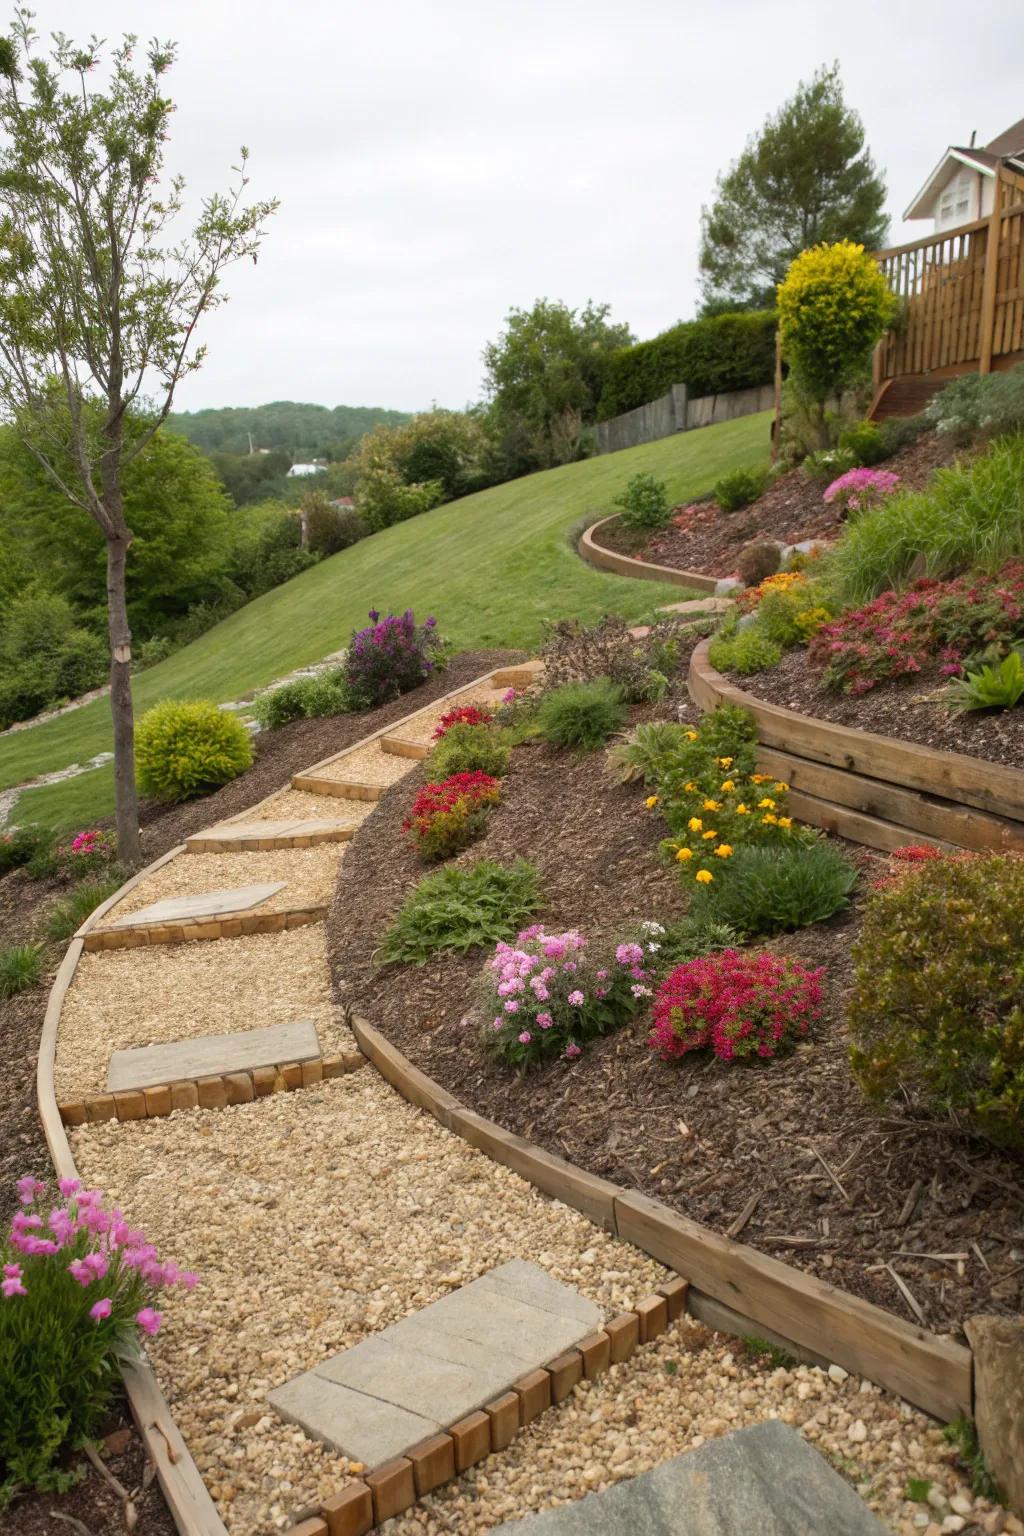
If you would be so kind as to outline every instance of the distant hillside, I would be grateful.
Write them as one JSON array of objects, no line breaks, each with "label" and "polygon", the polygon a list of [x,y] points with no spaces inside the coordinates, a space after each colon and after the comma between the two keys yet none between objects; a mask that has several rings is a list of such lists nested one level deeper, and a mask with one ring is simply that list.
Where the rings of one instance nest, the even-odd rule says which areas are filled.
[{"label": "distant hillside", "polygon": [[338,406],[332,409],[320,405],[282,401],[255,407],[233,407],[174,413],[168,418],[168,428],[182,434],[207,453],[247,454],[250,433],[254,447],[285,451],[296,461],[322,457],[333,459],[344,457],[356,440],[379,423],[398,424],[408,419],[408,413],[373,407]]}]

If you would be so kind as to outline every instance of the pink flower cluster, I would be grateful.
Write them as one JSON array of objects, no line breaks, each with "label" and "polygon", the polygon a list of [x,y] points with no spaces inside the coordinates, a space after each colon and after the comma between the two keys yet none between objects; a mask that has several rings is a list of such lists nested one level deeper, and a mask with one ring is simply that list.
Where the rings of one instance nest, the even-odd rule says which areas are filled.
[{"label": "pink flower cluster", "polygon": [[[181,1285],[190,1291],[199,1281],[192,1271],[184,1271],[171,1261],[162,1261],[142,1232],[131,1227],[117,1208],[106,1209],[100,1191],[83,1189],[78,1179],[58,1179],[61,1201],[44,1214],[40,1203],[47,1193],[48,1185],[28,1174],[16,1181],[21,1209],[13,1213],[6,1247],[28,1259],[58,1260],[72,1248],[78,1250],[64,1268],[81,1287],[114,1291],[130,1272],[151,1290]],[[0,1291],[4,1300],[28,1294],[24,1264],[17,1261],[4,1264]],[[136,1311],[135,1320],[142,1333],[155,1334],[162,1323],[162,1314],[148,1305]],[[90,1316],[96,1323],[110,1317],[114,1305],[110,1295],[101,1295],[90,1308]],[[82,1234],[86,1234],[84,1252]]]},{"label": "pink flower cluster", "polygon": [[889,471],[860,467],[848,471],[829,484],[823,495],[823,501],[827,504],[838,503],[841,508],[855,511],[868,506],[876,505],[883,497],[893,493],[900,484],[900,476]]},{"label": "pink flower cluster", "polygon": [[730,950],[703,956],[677,967],[659,987],[654,1006],[654,1023],[649,1043],[663,1059],[673,1059],[708,1046],[725,1062],[752,1056],[770,1059],[805,1034],[820,1014],[822,968],[810,972],[788,959],[766,952],[751,954]]}]

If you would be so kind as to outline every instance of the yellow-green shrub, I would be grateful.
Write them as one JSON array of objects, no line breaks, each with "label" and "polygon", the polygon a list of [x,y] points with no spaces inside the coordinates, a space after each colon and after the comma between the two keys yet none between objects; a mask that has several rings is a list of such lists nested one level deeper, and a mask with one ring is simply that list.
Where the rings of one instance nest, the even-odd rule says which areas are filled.
[{"label": "yellow-green shrub", "polygon": [[821,244],[803,252],[791,264],[777,292],[783,353],[799,386],[812,400],[822,403],[856,381],[868,363],[872,349],[894,317],[895,301],[877,264],[861,246],[846,240],[831,245]]},{"label": "yellow-green shrub", "polygon": [[206,700],[165,700],[147,711],[137,723],[135,735],[136,775],[140,790],[163,801],[181,801],[205,794],[243,773],[252,764],[252,750],[248,733],[235,715]]}]

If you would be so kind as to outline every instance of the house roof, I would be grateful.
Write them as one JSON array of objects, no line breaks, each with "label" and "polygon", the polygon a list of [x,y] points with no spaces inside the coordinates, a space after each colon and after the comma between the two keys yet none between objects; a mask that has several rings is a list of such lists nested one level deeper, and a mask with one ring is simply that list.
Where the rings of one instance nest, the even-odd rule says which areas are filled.
[{"label": "house roof", "polygon": [[1024,155],[1024,118],[999,135],[984,147],[970,146],[949,146],[921,188],[903,214],[904,221],[933,217],[935,199],[959,164],[987,176],[993,176],[1000,161]]}]

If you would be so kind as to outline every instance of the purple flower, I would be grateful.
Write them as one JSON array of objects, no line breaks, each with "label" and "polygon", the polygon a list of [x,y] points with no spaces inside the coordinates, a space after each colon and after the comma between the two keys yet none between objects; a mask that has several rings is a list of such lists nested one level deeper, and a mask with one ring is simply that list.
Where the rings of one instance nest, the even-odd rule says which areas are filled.
[{"label": "purple flower", "polygon": [[548,1012],[542,1012],[537,1014],[535,1022],[540,1029],[545,1030],[551,1028],[554,1022],[552,1015]]},{"label": "purple flower", "polygon": [[25,1175],[17,1180],[16,1186],[21,1204],[26,1206],[31,1204],[37,1196],[45,1191],[45,1184],[30,1175]]},{"label": "purple flower", "polygon": [[[110,1316],[112,1309],[112,1302],[110,1298],[102,1298],[91,1307],[89,1315],[96,1323]],[[141,1312],[138,1317],[141,1318]]]},{"label": "purple flower", "polygon": [[157,1334],[162,1322],[162,1314],[150,1307],[145,1307],[136,1314],[136,1321],[141,1331],[150,1336]]},{"label": "purple flower", "polygon": [[504,1010],[506,1013],[513,1014],[519,1010],[519,1002],[515,999],[508,999],[504,1005]]},{"label": "purple flower", "polygon": [[578,1007],[582,1006],[585,1000],[584,993],[578,989],[569,993],[568,997],[568,1001],[571,1006]]},{"label": "purple flower", "polygon": [[369,612],[368,616],[372,624],[377,624],[380,616],[378,611],[371,609]]},{"label": "purple flower", "polygon": [[91,1269],[83,1259],[75,1259],[68,1266],[68,1271],[81,1286],[87,1287],[95,1277]]},{"label": "purple flower", "polygon": [[571,1041],[565,1048],[564,1055],[566,1059],[573,1059],[582,1054],[581,1047]]},{"label": "purple flower", "polygon": [[20,1276],[9,1276],[0,1283],[0,1289],[3,1299],[9,1299],[16,1295],[27,1295],[27,1290],[21,1282]]},{"label": "purple flower", "polygon": [[517,1036],[519,1043],[526,1045],[532,1042],[532,1035],[528,1030],[524,1030]]}]

